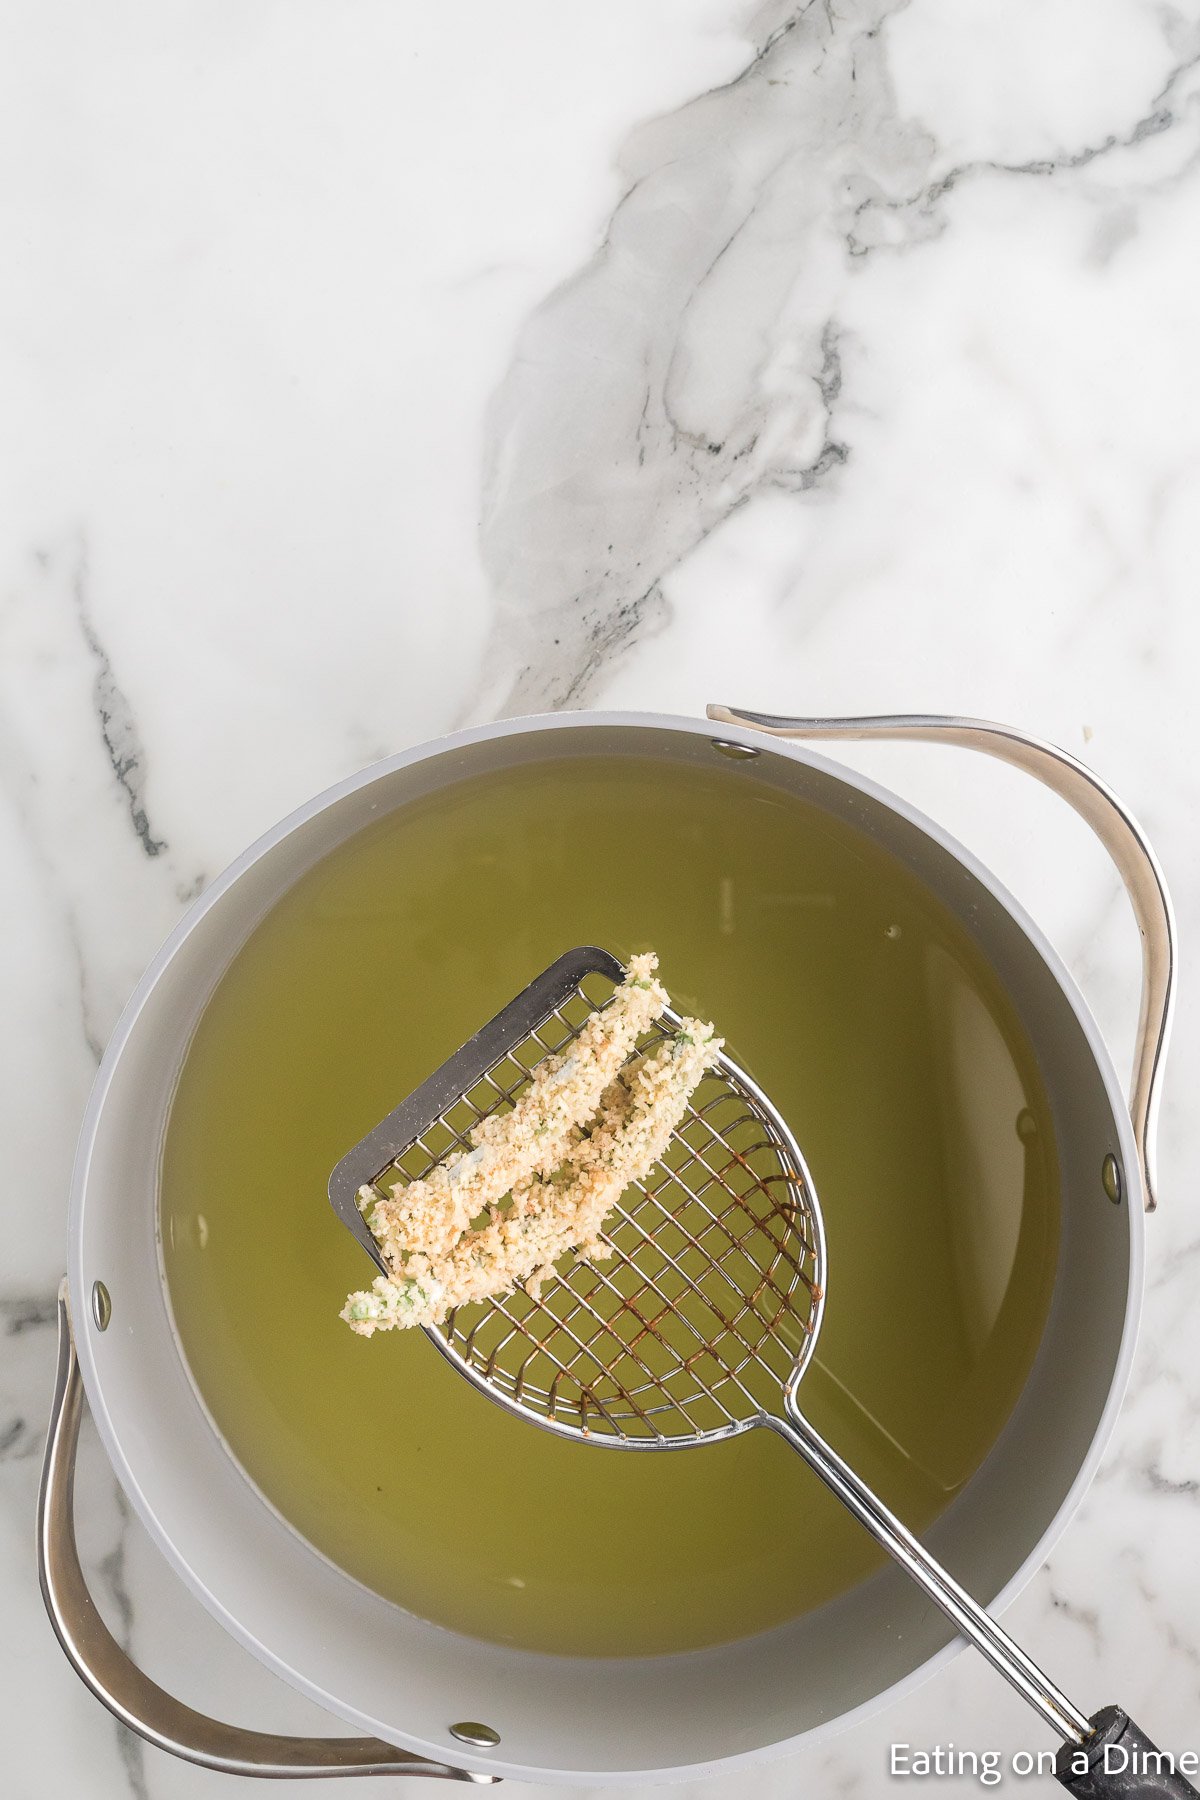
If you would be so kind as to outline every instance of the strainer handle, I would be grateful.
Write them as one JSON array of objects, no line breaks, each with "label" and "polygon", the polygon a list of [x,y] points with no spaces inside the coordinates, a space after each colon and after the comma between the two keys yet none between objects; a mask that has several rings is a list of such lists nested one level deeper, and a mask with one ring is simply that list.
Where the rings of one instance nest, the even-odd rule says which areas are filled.
[{"label": "strainer handle", "polygon": [[[798,1408],[795,1377],[785,1396],[786,1416],[766,1420],[800,1455],[876,1540],[956,1627],[1064,1741],[1054,1770],[1061,1785],[1085,1800],[1184,1800],[1198,1792],[1179,1772],[1158,1774],[1159,1765],[1144,1758],[1160,1755],[1153,1744],[1120,1707],[1105,1707],[1089,1718],[1056,1685],[1034,1661],[955,1580],[828,1443]],[[1081,1751],[1088,1765],[1084,1771],[1073,1758]]]},{"label": "strainer handle", "polygon": [[1108,1705],[1091,1718],[1093,1733],[1085,1747],[1064,1746],[1056,1759],[1056,1781],[1081,1800],[1185,1800],[1198,1792],[1178,1768],[1176,1758],[1164,1755],[1122,1708]]},{"label": "strainer handle", "polygon": [[73,1491],[77,1444],[84,1397],[64,1280],[59,1290],[57,1371],[39,1493],[37,1538],[40,1585],[50,1621],[69,1662],[96,1698],[121,1722],[152,1745],[182,1759],[221,1772],[251,1777],[290,1778],[366,1775],[417,1776],[492,1784],[498,1777],[472,1773],[420,1757],[377,1738],[340,1736],[308,1738],[267,1734],[215,1720],[188,1707],[163,1690],[137,1667],[107,1628],[89,1593],[80,1564],[74,1528]]},{"label": "strainer handle", "polygon": [[960,717],[937,715],[886,715],[863,717],[795,717],[758,713],[711,703],[706,710],[710,719],[788,739],[821,740],[893,739],[944,743],[978,751],[1025,771],[1064,799],[1088,824],[1108,852],[1127,890],[1142,943],[1142,984],[1129,1104],[1138,1152],[1145,1210],[1153,1212],[1157,1203],[1156,1141],[1159,1098],[1177,982],[1176,940],[1172,906],[1160,863],[1140,826],[1110,787],[1091,769],[1063,749],[1008,725]]},{"label": "strainer handle", "polygon": [[1066,1742],[1084,1744],[1091,1731],[1090,1721],[968,1592],[962,1588],[854,1470],[835,1451],[800,1410],[793,1383],[785,1395],[786,1418],[771,1417],[767,1422],[791,1445],[869,1533],[967,1639]]}]

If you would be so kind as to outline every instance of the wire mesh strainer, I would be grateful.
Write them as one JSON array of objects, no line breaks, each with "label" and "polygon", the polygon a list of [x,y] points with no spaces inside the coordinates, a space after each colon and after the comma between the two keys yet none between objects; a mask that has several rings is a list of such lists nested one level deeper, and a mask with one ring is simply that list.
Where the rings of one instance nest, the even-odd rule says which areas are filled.
[{"label": "wire mesh strainer", "polygon": [[[735,1061],[723,1053],[700,1084],[660,1161],[625,1193],[604,1229],[614,1253],[605,1262],[568,1258],[541,1289],[459,1308],[428,1334],[459,1370],[499,1404],[550,1431],[621,1449],[678,1449],[765,1425],[786,1439],[897,1562],[1066,1742],[1057,1773],[1063,1785],[1101,1800],[1132,1794],[1195,1795],[1181,1775],[1152,1787],[1129,1783],[1140,1748],[1154,1749],[1120,1708],[1107,1707],[1088,1719],[950,1576],[819,1434],[800,1410],[796,1391],[815,1349],[825,1304],[826,1248],[820,1206],[800,1148],[772,1102]],[[589,946],[560,957],[343,1158],[329,1180],[332,1206],[383,1273],[389,1273],[358,1207],[364,1185],[385,1194],[398,1183],[423,1177],[452,1150],[469,1148],[469,1133],[480,1120],[513,1104],[540,1060],[563,1049],[626,974],[617,957]],[[681,1022],[671,1009],[637,1047],[645,1052]],[[1115,1773],[1103,1767],[1106,1745],[1130,1752]]]}]

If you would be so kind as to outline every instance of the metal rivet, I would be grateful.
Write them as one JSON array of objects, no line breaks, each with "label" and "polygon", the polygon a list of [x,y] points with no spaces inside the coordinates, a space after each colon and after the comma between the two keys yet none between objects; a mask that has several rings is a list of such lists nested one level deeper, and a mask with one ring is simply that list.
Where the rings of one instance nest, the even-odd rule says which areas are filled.
[{"label": "metal rivet", "polygon": [[472,1721],[463,1721],[450,1726],[450,1734],[459,1741],[481,1748],[492,1748],[500,1744],[500,1734],[487,1725]]},{"label": "metal rivet", "polygon": [[744,760],[758,757],[761,753],[759,748],[727,740],[712,739],[712,746],[720,753],[734,760]]},{"label": "metal rivet", "polygon": [[1114,1205],[1120,1204],[1123,1196],[1123,1183],[1120,1167],[1113,1153],[1109,1153],[1105,1156],[1102,1166],[1102,1185],[1107,1196]]},{"label": "metal rivet", "polygon": [[97,1279],[93,1284],[91,1295],[92,1313],[97,1329],[102,1332],[106,1330],[110,1322],[112,1309],[110,1295],[104,1283]]}]

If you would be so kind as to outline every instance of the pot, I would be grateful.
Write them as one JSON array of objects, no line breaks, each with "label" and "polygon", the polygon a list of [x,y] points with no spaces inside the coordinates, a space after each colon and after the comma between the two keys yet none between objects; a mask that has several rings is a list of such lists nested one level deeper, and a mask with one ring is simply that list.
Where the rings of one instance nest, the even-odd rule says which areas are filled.
[{"label": "pot", "polygon": [[[245,936],[304,871],[380,814],[481,772],[544,758],[629,750],[691,765],[754,757],[757,776],[856,825],[932,888],[985,952],[1036,1049],[1055,1118],[1062,1187],[1061,1260],[1041,1346],[1015,1411],[983,1465],[926,1536],[931,1549],[981,1601],[1003,1608],[1042,1563],[1089,1484],[1114,1420],[1131,1362],[1142,1280],[1144,1213],[1154,1205],[1154,1112],[1174,986],[1172,915],[1157,863],[1138,828],[1107,787],[1069,755],[1003,727],[955,719],[791,720],[710,708],[710,721],[634,714],[567,714],[477,728],[386,760],[312,800],[246,851],[198,900],[147,970],[105,1053],[83,1125],[70,1200],[68,1276],[61,1295],[59,1375],[43,1480],[39,1537],[43,1593],[61,1643],[83,1679],[114,1713],[156,1745],[210,1767],[250,1775],[425,1774],[457,1779],[612,1784],[696,1777],[792,1751],[899,1697],[962,1647],[946,1621],[893,1566],[801,1620],[735,1644],[676,1656],[595,1660],[532,1654],[458,1635],[414,1617],[364,1588],[301,1541],[245,1479],[196,1401],[168,1313],[156,1244],[158,1159],[175,1076],[204,1004]],[[996,878],[934,824],[867,779],[785,739],[876,735],[956,743],[1017,764],[1064,796],[1105,841],[1129,890],[1145,948],[1142,1018],[1129,1106],[1088,1009],[1054,952]],[[128,1661],[91,1606],[75,1552],[70,1493],[82,1384],[105,1446],[129,1499],[164,1555],[201,1602],[259,1659],[367,1737],[287,1740],[220,1724],[181,1706]]]}]

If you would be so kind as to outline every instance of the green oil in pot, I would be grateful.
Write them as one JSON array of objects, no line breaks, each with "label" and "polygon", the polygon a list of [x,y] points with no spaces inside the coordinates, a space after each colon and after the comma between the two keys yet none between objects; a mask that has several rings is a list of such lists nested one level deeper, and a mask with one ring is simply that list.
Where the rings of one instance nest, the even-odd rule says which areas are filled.
[{"label": "green oil in pot", "polygon": [[1057,1171],[1049,1109],[1032,1047],[989,963],[939,898],[855,827],[769,785],[740,764],[708,770],[643,758],[578,757],[495,771],[390,813],[305,874],[249,937],[211,997],[182,1068],[163,1151],[162,1246],[171,1305],[189,1366],[209,1414],[251,1481],[318,1550],[378,1592],[426,1618],[485,1639],[564,1654],[637,1655],[697,1648],[755,1633],[805,1612],[864,1578],[882,1554],[791,1451],[767,1431],[676,1455],[642,1456],[560,1440],[504,1413],[464,1382],[419,1332],[356,1339],[336,1317],[345,1295],[373,1272],[326,1202],[327,1176],[342,1152],[566,947],[594,941],[622,956],[653,946],[677,1007],[711,1018],[793,1127],[813,1174],[828,1232],[830,1307],[802,1398],[807,1415],[915,1530],[928,1525],[980,1465],[1010,1414],[1041,1338],[1058,1249]]}]

